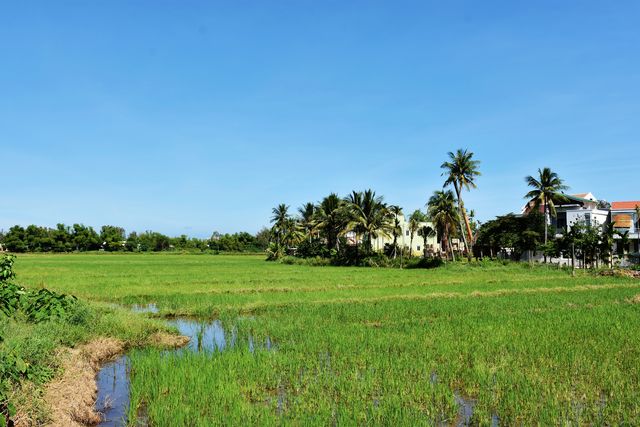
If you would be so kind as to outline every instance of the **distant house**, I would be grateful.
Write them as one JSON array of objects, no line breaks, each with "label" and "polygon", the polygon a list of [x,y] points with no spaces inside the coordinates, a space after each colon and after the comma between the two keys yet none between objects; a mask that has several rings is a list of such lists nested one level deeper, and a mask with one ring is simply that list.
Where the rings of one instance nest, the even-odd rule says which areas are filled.
[{"label": "distant house", "polygon": [[[554,203],[556,210],[556,216],[550,216],[546,221],[560,233],[565,230],[570,232],[572,225],[579,223],[594,226],[605,224],[608,220],[610,210],[599,207],[599,201],[591,192],[570,195],[566,194],[563,195],[565,200],[555,199]],[[535,206],[534,202],[529,202],[523,209],[523,214],[527,214],[533,211]],[[540,213],[544,213],[544,205],[538,207]]]},{"label": "distant house", "polygon": [[[411,235],[409,227],[409,223],[403,215],[399,215],[398,218],[400,224],[401,232],[398,236],[398,240],[397,243],[399,247],[411,247],[411,255],[421,255],[426,251],[428,255],[434,255],[439,252],[439,247],[435,227],[431,222],[421,222],[419,227],[428,226],[434,230],[432,235],[427,238],[427,247],[424,246],[424,238],[416,232],[413,237],[413,241],[411,245]],[[393,245],[393,235],[389,236],[380,236],[377,238],[372,240],[372,249],[382,251],[386,244]]]},{"label": "distant house", "polygon": [[[618,255],[629,253],[633,253],[637,254],[640,250],[640,221],[637,210],[640,208],[640,201],[618,201],[611,204],[611,220],[617,232],[614,237],[616,245],[615,250]],[[621,242],[623,233],[628,238],[628,246],[624,248]]]}]

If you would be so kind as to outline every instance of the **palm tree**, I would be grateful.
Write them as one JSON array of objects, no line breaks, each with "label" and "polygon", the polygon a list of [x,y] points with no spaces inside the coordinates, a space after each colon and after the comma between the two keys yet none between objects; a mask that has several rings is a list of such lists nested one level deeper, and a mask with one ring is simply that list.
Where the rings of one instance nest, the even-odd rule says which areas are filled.
[{"label": "palm tree", "polygon": [[546,167],[542,169],[538,169],[538,179],[531,176],[525,177],[526,184],[534,189],[525,194],[525,198],[529,199],[533,204],[535,210],[542,204],[544,208],[544,224],[545,228],[544,235],[544,243],[546,246],[548,239],[548,221],[549,215],[556,216],[555,202],[558,201],[560,202],[568,200],[561,192],[568,188],[559,177],[557,173],[552,172],[550,168]]},{"label": "palm tree", "polygon": [[288,217],[286,221],[285,226],[284,232],[282,238],[283,242],[287,248],[293,248],[297,246],[305,237],[304,229],[300,223],[296,219]]},{"label": "palm tree", "polygon": [[338,237],[343,228],[344,221],[343,202],[337,194],[333,193],[323,199],[316,207],[314,223],[315,228],[323,232],[326,240],[328,250],[340,247]]},{"label": "palm tree", "polygon": [[423,225],[419,227],[418,231],[418,235],[422,237],[423,237],[423,258],[427,259],[426,258],[427,250],[426,251],[428,237],[432,236],[434,232],[433,228],[427,225]]},{"label": "palm tree", "polygon": [[449,241],[452,235],[455,235],[456,226],[460,220],[453,193],[449,190],[435,191],[427,203],[428,217],[436,227],[443,243],[445,254],[450,249],[452,258],[455,259],[455,257]]},{"label": "palm tree", "polygon": [[398,244],[397,246],[398,234],[402,233],[402,229],[400,225],[399,215],[402,215],[402,208],[397,205],[390,205],[389,208],[390,213],[393,214],[393,225],[392,229],[393,241],[393,258],[395,259],[397,256],[397,250]]},{"label": "palm tree", "polygon": [[316,207],[313,203],[309,202],[301,206],[298,210],[300,217],[300,224],[303,228],[304,232],[308,237],[310,242],[312,238],[313,224]]},{"label": "palm tree", "polygon": [[409,217],[409,222],[408,227],[409,225],[410,239],[410,247],[409,256],[412,257],[413,252],[413,242],[414,236],[418,231],[420,227],[420,224],[426,220],[425,216],[423,212],[419,210],[415,210]]},{"label": "palm tree", "polygon": [[[449,161],[442,164],[440,168],[444,169],[443,175],[447,177],[443,186],[453,185],[458,203],[460,228],[465,246],[467,249],[469,258],[471,258],[471,254],[473,242],[473,236],[462,198],[461,193],[465,188],[468,192],[472,188],[477,188],[474,179],[482,174],[478,171],[479,160],[473,160],[473,153],[466,150],[458,149],[456,153],[448,152]],[[461,224],[463,219],[466,226],[467,237],[465,235],[464,228]]]},{"label": "palm tree", "polygon": [[276,240],[278,245],[282,245],[283,241],[283,238],[287,228],[289,216],[288,211],[289,207],[285,204],[281,204],[276,207],[272,209],[272,214],[271,223],[273,223],[272,230],[273,234],[276,236]]},{"label": "palm tree", "polygon": [[375,192],[369,189],[361,193],[355,197],[358,193],[355,192],[344,200],[348,206],[350,214],[350,219],[347,228],[354,230],[361,230],[363,234],[363,240],[365,251],[371,252],[372,246],[372,239],[376,238],[380,235],[388,236],[392,228],[392,216],[387,206],[384,202],[382,196],[376,197]]}]

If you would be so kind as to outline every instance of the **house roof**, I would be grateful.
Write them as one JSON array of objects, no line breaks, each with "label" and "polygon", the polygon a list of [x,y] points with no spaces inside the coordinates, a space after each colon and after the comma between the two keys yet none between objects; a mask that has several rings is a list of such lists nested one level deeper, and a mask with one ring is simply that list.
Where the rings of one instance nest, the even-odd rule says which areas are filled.
[{"label": "house roof", "polygon": [[572,195],[566,194],[562,194],[563,196],[571,201],[586,202],[593,202],[593,200],[588,198],[583,197],[587,196],[591,193],[581,193],[579,194]]},{"label": "house roof", "polygon": [[619,228],[631,228],[632,223],[632,219],[631,215],[627,214],[615,214],[617,215],[613,215],[613,217],[614,227]]},{"label": "house roof", "polygon": [[611,207],[612,210],[633,210],[637,207],[635,206],[640,206],[640,201],[620,201],[616,202],[612,202]]},{"label": "house roof", "polygon": [[582,199],[588,199],[591,193],[579,193],[577,194],[573,194],[573,196],[578,197]]}]

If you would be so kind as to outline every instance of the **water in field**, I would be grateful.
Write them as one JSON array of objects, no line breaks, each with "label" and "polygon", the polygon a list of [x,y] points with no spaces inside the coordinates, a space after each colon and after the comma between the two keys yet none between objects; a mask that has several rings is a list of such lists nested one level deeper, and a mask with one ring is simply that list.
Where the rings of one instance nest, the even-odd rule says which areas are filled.
[{"label": "water in field", "polygon": [[155,314],[159,312],[159,309],[155,303],[150,303],[148,304],[133,304],[131,307],[131,311],[135,312],[136,313],[150,313]]},{"label": "water in field", "polygon": [[103,420],[98,426],[121,426],[126,424],[126,415],[129,405],[129,372],[130,368],[127,356],[125,355],[112,362],[105,364],[99,372],[97,377],[98,395],[96,403],[96,410],[102,414]]},{"label": "water in field", "polygon": [[[95,409],[103,415],[103,420],[98,426],[127,426],[126,414],[129,408],[129,374],[130,368],[128,359],[125,354],[118,359],[103,366],[97,375],[98,395]],[[205,321],[183,318],[177,318],[167,322],[176,327],[181,335],[188,336],[190,340],[186,347],[175,351],[192,351],[196,352],[209,351],[215,352],[228,350],[239,345],[236,328],[225,329],[223,325],[219,320]],[[264,342],[260,342],[249,336],[246,344],[252,353],[258,348],[273,350],[273,344],[268,336]],[[155,313],[159,310],[153,303],[145,306],[134,305],[131,310],[142,313],[147,312]]]},{"label": "water in field", "polygon": [[191,339],[187,348],[193,351],[223,351],[244,344],[248,345],[249,351],[253,353],[258,348],[269,350],[273,350],[273,344],[268,336],[263,342],[258,342],[255,338],[249,335],[245,343],[238,342],[237,330],[235,328],[225,329],[223,325],[219,320],[209,321],[205,322],[192,319],[180,318],[169,321],[170,324],[176,327],[181,335],[189,336]]},{"label": "water in field", "polygon": [[459,408],[459,412],[457,421],[456,426],[460,427],[467,426],[471,425],[471,419],[472,421],[474,407],[476,402],[457,393],[454,393],[455,400]]}]

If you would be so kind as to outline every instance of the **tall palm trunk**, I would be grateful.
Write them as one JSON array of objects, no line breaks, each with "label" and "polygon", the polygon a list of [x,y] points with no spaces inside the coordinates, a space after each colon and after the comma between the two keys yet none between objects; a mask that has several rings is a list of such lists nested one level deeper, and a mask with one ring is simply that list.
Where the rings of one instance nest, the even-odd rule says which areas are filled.
[{"label": "tall palm trunk", "polygon": [[466,216],[463,210],[463,205],[460,196],[460,191],[456,182],[454,182],[454,187],[456,194],[458,203],[459,215],[460,213],[458,220],[461,232],[466,252],[467,250],[469,261],[471,257],[467,240],[465,233],[465,229],[463,225],[463,216],[466,220]]},{"label": "tall palm trunk", "polygon": [[412,246],[413,240],[413,233],[411,233],[410,240],[410,245],[409,258],[412,258],[413,244]]},{"label": "tall palm trunk", "polygon": [[394,233],[393,250],[393,259],[396,259],[397,255],[397,235],[395,231]]},{"label": "tall palm trunk", "polygon": [[445,226],[443,230],[443,234],[441,238],[442,246],[443,251],[445,255],[445,258],[448,259],[449,257],[449,243],[448,230],[448,226]]},{"label": "tall palm trunk", "polygon": [[459,201],[463,215],[463,220],[464,220],[469,241],[469,249],[472,250],[473,244],[473,234],[470,226],[470,222],[468,216],[464,207],[464,204],[462,199],[459,200]]},{"label": "tall palm trunk", "polygon": [[549,208],[548,203],[545,202],[545,207],[544,224],[545,228],[544,235],[544,243],[545,247],[544,260],[545,265],[547,262],[547,258],[546,251],[547,247],[546,247],[548,239],[548,226]]},{"label": "tall palm trunk", "polygon": [[425,232],[425,234],[423,237],[423,258],[426,259],[427,249],[427,241],[428,237]]}]

